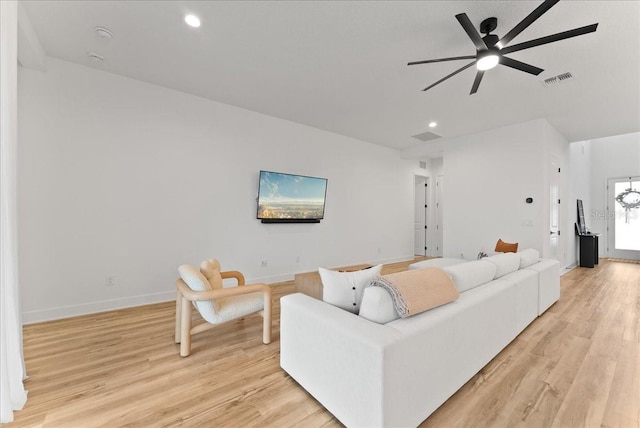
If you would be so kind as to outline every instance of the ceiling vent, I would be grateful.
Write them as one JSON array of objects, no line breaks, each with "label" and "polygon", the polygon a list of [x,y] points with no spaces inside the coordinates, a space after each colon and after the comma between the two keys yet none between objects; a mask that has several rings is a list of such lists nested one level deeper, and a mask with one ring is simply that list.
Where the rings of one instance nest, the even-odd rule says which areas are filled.
[{"label": "ceiling vent", "polygon": [[567,72],[543,80],[542,82],[544,86],[548,87],[553,86],[557,86],[558,84],[565,83],[573,79],[573,75],[569,72]]},{"label": "ceiling vent", "polygon": [[412,136],[412,137],[424,142],[434,140],[440,138],[441,138],[441,136],[432,132],[428,131],[427,132],[419,134]]}]

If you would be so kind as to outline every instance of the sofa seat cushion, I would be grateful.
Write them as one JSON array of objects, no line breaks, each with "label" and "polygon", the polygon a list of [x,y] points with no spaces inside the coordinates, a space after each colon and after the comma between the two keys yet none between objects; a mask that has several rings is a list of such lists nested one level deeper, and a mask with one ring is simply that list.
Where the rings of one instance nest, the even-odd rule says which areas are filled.
[{"label": "sofa seat cushion", "polygon": [[495,279],[499,278],[507,274],[518,270],[520,266],[520,256],[515,253],[505,253],[488,257],[483,259],[495,264],[497,268],[494,278]]},{"label": "sofa seat cushion", "polygon": [[318,269],[323,285],[323,300],[328,303],[353,313],[357,314],[359,311],[364,289],[369,286],[372,280],[380,275],[382,265],[378,265],[373,267],[357,271],[343,272],[336,271],[323,268]]},{"label": "sofa seat cushion", "polygon": [[497,268],[495,264],[485,260],[478,260],[446,267],[442,269],[451,276],[459,293],[461,293],[493,280],[495,276]]},{"label": "sofa seat cushion", "polygon": [[540,255],[538,251],[534,249],[530,248],[524,250],[517,253],[520,258],[520,262],[519,269],[523,269],[530,266],[535,264],[539,261]]}]

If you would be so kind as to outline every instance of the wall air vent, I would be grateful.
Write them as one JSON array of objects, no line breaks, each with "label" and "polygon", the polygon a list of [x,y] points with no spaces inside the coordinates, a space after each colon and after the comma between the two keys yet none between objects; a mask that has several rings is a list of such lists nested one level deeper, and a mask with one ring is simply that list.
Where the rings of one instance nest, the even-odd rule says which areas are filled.
[{"label": "wall air vent", "polygon": [[427,132],[419,134],[412,136],[412,137],[424,142],[434,140],[440,138],[441,138],[441,136],[432,132],[428,131]]},{"label": "wall air vent", "polygon": [[422,169],[426,169],[427,165],[426,166],[426,161],[419,161],[419,167]]},{"label": "wall air vent", "polygon": [[561,83],[565,83],[568,81],[573,79],[573,75],[569,72],[567,72],[543,80],[542,83],[544,86],[548,87],[552,86],[556,86]]}]

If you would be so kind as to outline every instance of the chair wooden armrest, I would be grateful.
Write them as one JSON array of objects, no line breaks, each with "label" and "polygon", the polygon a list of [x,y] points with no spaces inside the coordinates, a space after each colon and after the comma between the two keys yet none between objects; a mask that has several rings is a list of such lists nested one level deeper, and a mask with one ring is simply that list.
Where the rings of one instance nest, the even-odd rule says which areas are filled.
[{"label": "chair wooden armrest", "polygon": [[222,279],[233,278],[237,279],[237,285],[240,286],[244,286],[245,284],[245,278],[243,274],[241,272],[237,271],[228,271],[224,272],[221,272],[221,275]]},{"label": "chair wooden armrest", "polygon": [[232,287],[220,289],[204,291],[194,291],[185,284],[183,280],[179,278],[176,281],[176,285],[183,298],[190,301],[202,301],[211,300],[256,292],[264,292],[271,296],[273,290],[269,286],[263,283],[259,283],[248,285],[244,285],[241,287]]}]

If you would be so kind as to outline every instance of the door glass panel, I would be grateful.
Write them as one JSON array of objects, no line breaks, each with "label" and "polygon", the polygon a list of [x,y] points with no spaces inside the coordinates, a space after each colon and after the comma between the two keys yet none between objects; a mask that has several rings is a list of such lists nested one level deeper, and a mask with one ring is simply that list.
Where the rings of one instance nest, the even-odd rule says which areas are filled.
[{"label": "door glass panel", "polygon": [[619,182],[615,183],[614,191],[615,201],[615,236],[614,247],[618,250],[629,250],[640,251],[640,208],[630,208],[626,209],[625,206],[632,206],[637,205],[640,200],[640,194],[636,192],[640,190],[640,181],[633,181],[631,182]]}]

